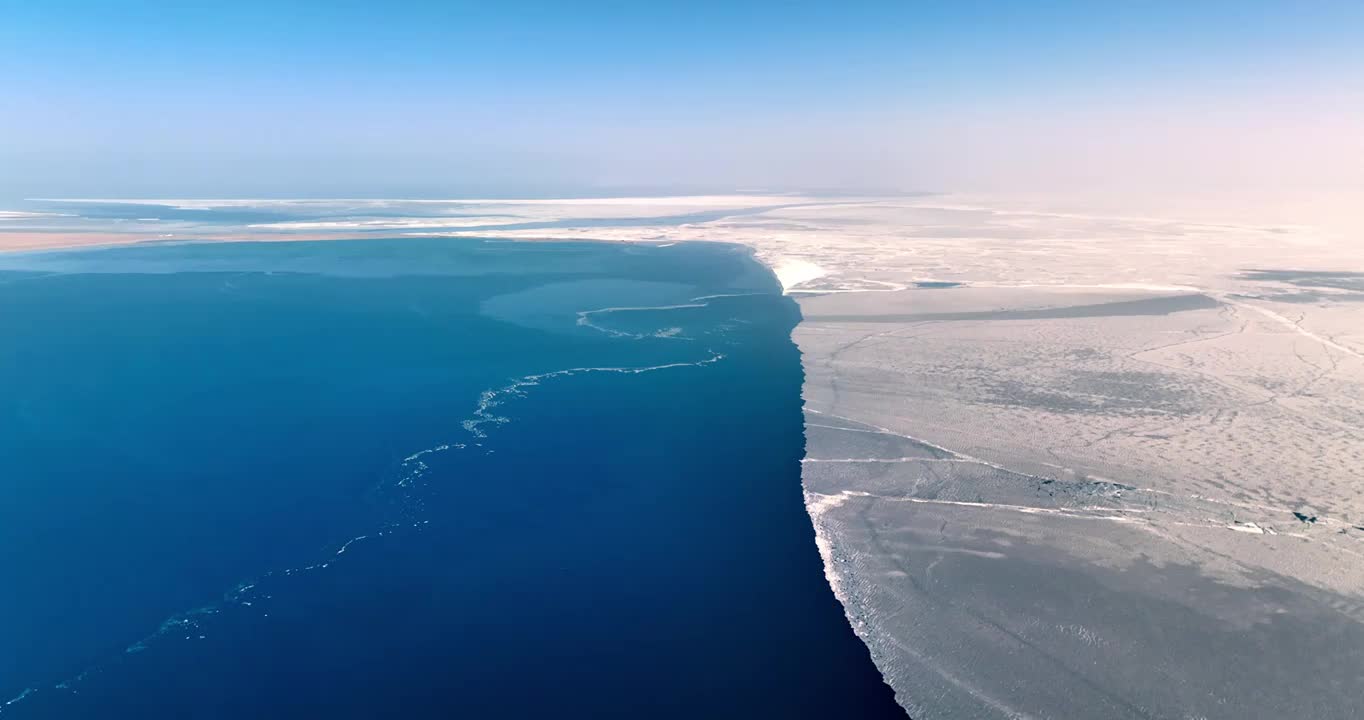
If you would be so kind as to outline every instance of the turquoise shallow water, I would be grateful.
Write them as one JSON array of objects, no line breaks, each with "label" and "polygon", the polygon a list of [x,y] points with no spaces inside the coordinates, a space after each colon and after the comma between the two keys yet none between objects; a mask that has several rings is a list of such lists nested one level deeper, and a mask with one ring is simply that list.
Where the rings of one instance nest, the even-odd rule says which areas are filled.
[{"label": "turquoise shallow water", "polygon": [[799,489],[801,363],[788,335],[799,311],[744,250],[726,245],[641,246],[408,240],[154,246],[0,257],[0,382],[9,400],[0,431],[0,568],[12,590],[0,602],[0,690],[6,718],[317,716],[331,717],[602,716],[902,716],[826,585]]}]

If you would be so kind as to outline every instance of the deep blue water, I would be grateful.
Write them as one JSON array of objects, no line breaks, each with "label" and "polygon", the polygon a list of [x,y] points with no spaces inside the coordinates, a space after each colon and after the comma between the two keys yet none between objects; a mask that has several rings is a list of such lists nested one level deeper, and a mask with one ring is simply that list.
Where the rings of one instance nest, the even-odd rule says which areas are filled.
[{"label": "deep blue water", "polygon": [[730,245],[643,246],[408,240],[317,243],[172,245],[0,257],[0,388],[0,578],[0,704],[0,717],[15,718],[353,717],[903,717],[825,582],[801,496],[801,367],[789,335],[799,311],[748,253]]}]

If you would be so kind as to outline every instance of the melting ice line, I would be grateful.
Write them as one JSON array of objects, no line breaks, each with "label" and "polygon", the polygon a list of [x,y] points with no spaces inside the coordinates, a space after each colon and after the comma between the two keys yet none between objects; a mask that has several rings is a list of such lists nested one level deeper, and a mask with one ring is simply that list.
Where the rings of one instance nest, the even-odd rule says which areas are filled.
[{"label": "melting ice line", "polygon": [[728,293],[705,295],[691,298],[688,302],[669,305],[608,307],[577,312],[577,325],[590,328],[617,337],[627,337],[636,339],[676,337],[675,333],[664,331],[644,334],[627,332],[601,326],[591,321],[592,315],[620,312],[660,311],[709,307],[709,301],[723,298],[756,296],[769,294],[760,292],[744,292],[742,293]]},{"label": "melting ice line", "polygon": [[[400,525],[389,525],[374,533],[355,536],[346,541],[332,555],[333,559],[302,567],[270,571],[254,580],[240,584],[225,595],[220,603],[175,615],[163,622],[156,631],[125,648],[125,655],[145,650],[148,643],[175,630],[187,632],[186,640],[201,629],[200,618],[219,614],[223,606],[230,604],[251,607],[258,596],[253,592],[260,582],[275,577],[287,577],[328,568],[337,556],[345,554],[354,544],[389,535],[403,528],[416,528],[429,524],[429,519]],[[491,410],[502,403],[499,397],[509,394],[524,395],[524,388],[538,385],[546,379],[592,373],[638,374],[682,367],[700,367],[718,362],[726,356],[712,350],[709,358],[692,362],[679,362],[637,367],[587,367],[571,368],[525,376],[499,389],[482,391],[473,419],[464,421],[463,426],[477,438],[486,438],[486,433],[479,426],[490,421],[499,424],[509,422],[509,418],[492,415]],[[422,458],[428,455],[467,447],[462,443],[447,443],[412,453],[401,461],[403,467],[411,466],[407,475],[398,481],[400,486],[408,486],[413,479],[421,476],[428,467]],[[72,692],[71,686],[81,681],[92,671],[104,666],[108,661],[99,661],[79,674],[51,687]],[[8,707],[24,700],[38,689],[28,688],[24,692],[0,705],[0,714]]]},{"label": "melting ice line", "polygon": [[[852,498],[872,498],[883,501],[968,507],[1017,512],[1025,514],[1071,517],[1079,519],[1089,519],[1106,520],[1127,523],[1137,522],[1137,519],[1123,515],[1091,514],[1098,512],[1113,512],[1112,508],[1097,506],[1088,506],[1073,508],[1049,508],[1020,505],[980,502],[877,495],[862,491],[849,491],[845,490],[835,495],[808,494],[817,498],[813,506],[807,504],[807,508],[813,507],[812,511],[821,514]],[[1123,513],[1143,513],[1143,509],[1123,509]]]},{"label": "melting ice line", "polygon": [[[325,561],[302,567],[272,570],[254,580],[240,584],[232,590],[226,593],[218,603],[177,614],[163,621],[156,630],[125,648],[123,655],[135,654],[146,650],[151,642],[170,635],[183,633],[186,640],[194,638],[204,639],[202,622],[208,618],[220,614],[225,606],[234,605],[252,607],[256,600],[271,599],[269,595],[260,596],[258,588],[259,583],[274,577],[287,577],[328,568],[332,561]],[[332,556],[342,555],[355,543],[392,534],[401,529],[416,528],[430,523],[426,520],[405,525],[391,525],[375,533],[357,536],[346,541]],[[55,690],[76,692],[73,687],[81,682],[93,672],[106,666],[114,660],[108,659],[95,662],[79,673],[50,687]],[[6,708],[24,701],[40,688],[28,688],[24,692],[0,705],[0,715]]]},{"label": "melting ice line", "polygon": [[767,295],[770,293],[758,292],[746,292],[742,293],[732,293],[705,295],[692,298],[691,301],[695,302],[699,301],[735,297],[746,297]]},{"label": "melting ice line", "polygon": [[1217,296],[1218,301],[1253,311],[1294,332],[1327,347],[1359,359],[1364,359],[1364,353],[1352,349],[1342,345],[1329,338],[1316,334],[1290,319],[1271,310],[1249,303],[1233,299],[1227,296]]},{"label": "melting ice line", "polygon": [[[1102,511],[1112,512],[1112,508],[1090,506],[1071,509],[1059,508],[1047,508],[1019,505],[966,501],[943,500],[907,497],[896,497],[874,496],[881,500],[922,504],[958,506],[1017,512],[1024,514],[1030,514],[1069,517],[1084,519],[1106,520],[1127,523],[1136,523],[1137,519],[1121,515],[1095,515],[1090,513]],[[1140,509],[1125,509],[1121,512],[1144,512]]]},{"label": "melting ice line", "polygon": [[652,366],[634,367],[587,367],[573,368],[525,376],[499,389],[483,391],[473,418],[463,421],[462,426],[476,438],[482,439],[488,436],[481,426],[488,423],[503,424],[510,421],[507,417],[493,414],[491,410],[505,402],[501,398],[506,395],[524,396],[524,388],[538,385],[543,381],[551,378],[593,373],[610,373],[637,374],[681,367],[699,367],[717,362],[725,358],[723,354],[711,351],[711,357],[699,361],[670,363]]},{"label": "melting ice line", "polygon": [[685,303],[676,305],[657,305],[657,307],[633,307],[599,308],[595,310],[586,310],[578,312],[578,326],[587,327],[615,337],[625,337],[640,341],[650,337],[663,338],[672,338],[676,335],[661,333],[628,333],[624,331],[601,326],[592,321],[591,316],[603,314],[610,312],[636,312],[654,310],[683,310],[683,308],[696,308],[707,307],[707,303]]},{"label": "melting ice line", "polygon": [[581,311],[577,313],[576,325],[590,328],[617,337],[626,337],[636,339],[644,339],[649,337],[666,338],[672,338],[676,336],[665,331],[645,334],[627,332],[601,326],[594,323],[590,320],[591,315],[621,312],[657,311],[667,310],[701,308],[707,307],[710,303],[694,302],[698,300],[707,299],[722,296],[708,296],[704,298],[694,298],[692,302],[671,305],[659,306],[610,307]]},{"label": "melting ice line", "polygon": [[[899,436],[898,434],[879,430],[873,430],[857,428],[849,428],[832,425],[813,423],[806,423],[806,427],[815,427],[836,430],[851,432],[857,432],[871,434],[887,434]],[[823,412],[811,409],[806,410],[813,413],[824,414]]]},{"label": "melting ice line", "polygon": [[[954,458],[964,461],[978,464],[1004,472],[1038,480],[1046,480],[1053,479],[1016,470],[973,456],[946,448],[926,440],[851,418],[841,416],[807,407],[806,412],[865,425],[873,429],[860,431],[891,435],[907,439],[947,454]],[[854,431],[859,430],[852,428],[833,428]]]},{"label": "melting ice line", "polygon": [[37,690],[34,688],[26,688],[23,692],[0,705],[0,714],[2,714],[6,708],[22,701]]},{"label": "melting ice line", "polygon": [[346,541],[334,554],[338,556],[345,553],[353,543],[367,539],[369,535],[361,535]]},{"label": "melting ice line", "polygon": [[[618,312],[647,311],[681,309],[697,308],[706,307],[707,303],[700,303],[690,302],[670,305],[654,306],[632,306],[610,307],[582,311],[578,312],[579,316],[602,313]],[[721,297],[719,296],[708,296],[711,297]]]}]

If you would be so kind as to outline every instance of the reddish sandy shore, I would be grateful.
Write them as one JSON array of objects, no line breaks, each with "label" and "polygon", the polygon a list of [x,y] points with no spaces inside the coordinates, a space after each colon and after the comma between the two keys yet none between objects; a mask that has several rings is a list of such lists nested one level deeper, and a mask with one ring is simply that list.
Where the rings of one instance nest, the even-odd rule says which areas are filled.
[{"label": "reddish sandy shore", "polygon": [[[434,237],[448,237],[455,239],[479,236],[475,235],[454,235],[438,232],[429,233],[409,232],[394,235],[378,233],[362,235],[348,234],[304,233],[275,234],[246,231],[235,235],[183,235],[170,237],[140,233],[99,233],[27,232],[0,229],[0,253],[104,247],[109,246],[124,246],[155,242],[193,242],[200,243],[223,242],[286,242],[326,240],[331,241]],[[510,242],[573,242],[573,239],[554,237],[519,237],[503,239]]]},{"label": "reddish sandy shore", "polygon": [[317,240],[343,240],[366,239],[353,235],[323,234],[290,234],[286,235],[245,233],[235,236],[186,235],[171,237],[141,233],[97,233],[33,232],[0,230],[0,253],[131,245],[150,242],[182,241],[187,242],[231,242],[235,241],[278,242]]},{"label": "reddish sandy shore", "polygon": [[42,233],[0,230],[0,252],[11,252],[130,244],[154,239],[143,235],[108,233]]}]

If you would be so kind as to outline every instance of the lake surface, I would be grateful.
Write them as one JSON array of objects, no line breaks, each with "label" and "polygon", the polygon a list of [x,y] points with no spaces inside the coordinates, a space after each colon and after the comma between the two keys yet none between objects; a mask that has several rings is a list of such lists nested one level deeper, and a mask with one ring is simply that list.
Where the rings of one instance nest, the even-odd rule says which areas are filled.
[{"label": "lake surface", "polygon": [[0,429],[0,573],[0,717],[8,718],[653,716],[903,717],[825,581],[800,489],[802,366],[789,336],[799,310],[743,248],[718,244],[661,246],[410,239],[333,242],[194,244],[0,256],[0,383],[6,399]]}]

